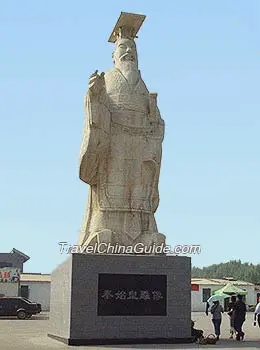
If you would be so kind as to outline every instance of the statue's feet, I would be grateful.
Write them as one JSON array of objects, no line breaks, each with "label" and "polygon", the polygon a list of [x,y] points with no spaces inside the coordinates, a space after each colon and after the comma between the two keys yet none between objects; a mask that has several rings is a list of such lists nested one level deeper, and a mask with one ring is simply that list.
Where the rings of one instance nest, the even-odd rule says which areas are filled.
[{"label": "statue's feet", "polygon": [[134,244],[139,246],[140,247],[140,251],[143,251],[143,254],[154,255],[162,254],[165,255],[165,251],[164,247],[166,246],[166,236],[160,233],[156,232],[152,233],[145,233],[140,235],[136,240]]},{"label": "statue's feet", "polygon": [[[85,246],[90,246],[95,247],[94,252],[104,254],[110,254],[114,252],[120,254],[126,254],[157,255],[166,254],[164,248],[166,244],[166,238],[163,234],[156,232],[149,233],[145,233],[141,234],[134,240],[127,236],[128,235],[121,236],[115,233],[108,229],[97,231],[89,235],[83,244]],[[117,247],[120,246],[120,250],[119,251]]]},{"label": "statue's feet", "polygon": [[136,241],[144,244],[148,246],[153,245],[164,245],[166,240],[166,236],[160,233],[156,232],[154,233],[146,233],[142,234],[138,237]]},{"label": "statue's feet", "polygon": [[89,235],[85,242],[84,241],[84,245],[88,246],[92,246],[99,245],[102,243],[108,244],[111,243],[112,239],[112,231],[108,229],[104,229],[104,230],[97,231]]}]

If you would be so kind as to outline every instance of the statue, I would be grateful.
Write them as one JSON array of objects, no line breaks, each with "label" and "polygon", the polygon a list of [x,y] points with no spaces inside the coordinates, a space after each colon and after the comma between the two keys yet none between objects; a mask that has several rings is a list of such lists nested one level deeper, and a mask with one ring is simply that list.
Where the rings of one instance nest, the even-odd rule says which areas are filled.
[{"label": "statue", "polygon": [[135,41],[136,35],[146,16],[126,13],[121,13],[117,23],[108,41],[115,43],[115,49],[113,55],[114,67],[107,72],[99,74],[96,70],[90,77],[88,89],[85,99],[85,122],[80,153],[80,161],[79,176],[81,180],[90,185],[89,197],[78,244],[83,245],[93,245],[97,243],[103,243],[118,244],[127,246],[142,243],[149,246],[165,243],[165,236],[158,231],[154,215],[158,207],[159,201],[158,187],[162,153],[162,143],[164,136],[164,123],[157,106],[157,94],[149,92],[141,76],[138,66],[138,59]]}]

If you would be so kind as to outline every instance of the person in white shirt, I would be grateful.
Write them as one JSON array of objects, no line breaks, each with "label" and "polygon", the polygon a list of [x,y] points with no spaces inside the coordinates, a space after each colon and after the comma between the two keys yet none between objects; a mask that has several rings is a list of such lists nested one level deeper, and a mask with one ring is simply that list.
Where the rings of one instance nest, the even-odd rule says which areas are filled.
[{"label": "person in white shirt", "polygon": [[258,303],[256,306],[254,313],[254,326],[256,326],[256,321],[257,321],[259,328],[260,326],[260,299]]}]

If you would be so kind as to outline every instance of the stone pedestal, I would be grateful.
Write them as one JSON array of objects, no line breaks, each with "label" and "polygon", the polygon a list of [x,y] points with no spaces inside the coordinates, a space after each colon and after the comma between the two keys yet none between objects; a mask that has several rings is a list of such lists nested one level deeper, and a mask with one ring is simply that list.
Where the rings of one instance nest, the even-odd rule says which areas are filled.
[{"label": "stone pedestal", "polygon": [[191,341],[191,265],[189,257],[168,256],[124,255],[72,254],[67,260],[53,271],[51,283],[50,327],[48,335],[69,345],[125,344],[142,343],[187,343]]}]

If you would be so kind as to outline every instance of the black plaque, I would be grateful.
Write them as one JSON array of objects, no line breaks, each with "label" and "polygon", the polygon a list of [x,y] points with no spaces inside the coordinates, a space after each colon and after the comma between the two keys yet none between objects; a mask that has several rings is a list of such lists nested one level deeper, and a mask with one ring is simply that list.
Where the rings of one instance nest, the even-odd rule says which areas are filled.
[{"label": "black plaque", "polygon": [[167,316],[167,276],[165,275],[116,274],[99,274],[98,285],[98,316]]}]

